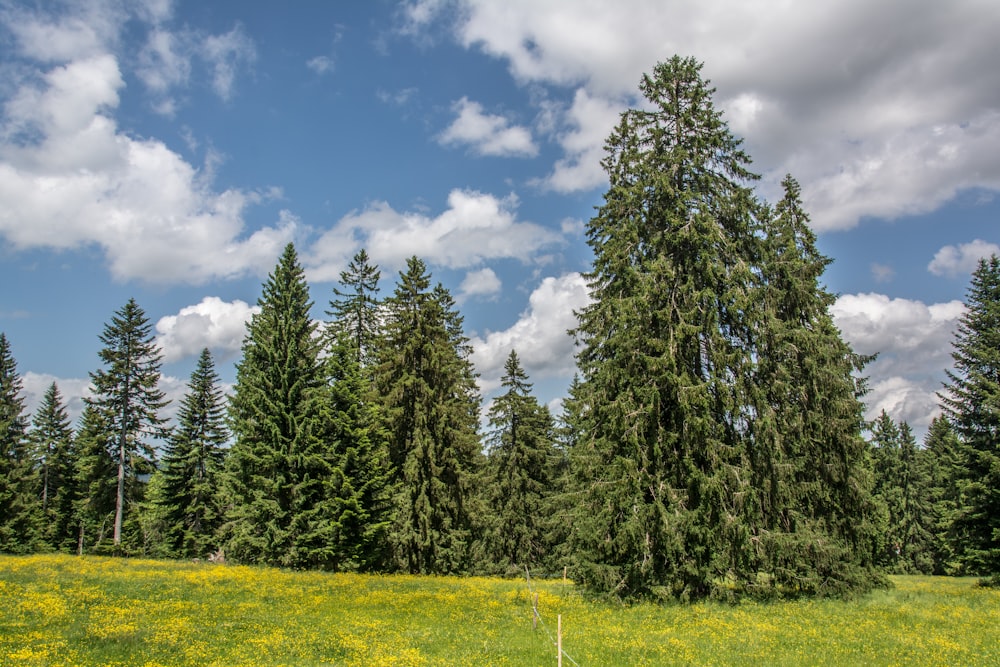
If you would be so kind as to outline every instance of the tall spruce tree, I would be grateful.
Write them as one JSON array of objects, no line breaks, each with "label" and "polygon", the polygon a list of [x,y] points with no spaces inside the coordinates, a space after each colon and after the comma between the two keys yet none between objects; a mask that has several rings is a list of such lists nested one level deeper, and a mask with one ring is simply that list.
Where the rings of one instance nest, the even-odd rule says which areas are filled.
[{"label": "tall spruce tree", "polygon": [[100,336],[103,346],[99,355],[105,367],[91,374],[93,393],[85,401],[101,413],[117,469],[113,544],[116,550],[121,549],[123,524],[129,504],[142,501],[142,476],[152,473],[155,468],[155,452],[148,437],[164,438],[168,432],[163,426],[165,421],[158,413],[169,403],[158,387],[162,357],[152,334],[152,327],[145,313],[132,298],[125,305],[115,313]]},{"label": "tall spruce tree", "polygon": [[749,184],[755,177],[748,169],[749,160],[711,103],[712,93],[694,60],[674,57],[643,77],[640,88],[649,106],[624,112],[606,144],[604,167],[611,183],[603,204],[588,224],[587,236],[595,255],[593,271],[587,275],[594,302],[580,313],[577,337],[583,348],[578,357],[582,386],[584,437],[574,458],[583,492],[574,524],[580,574],[589,585],[625,597],[658,593],[687,598],[708,595],[719,576],[731,569],[731,557],[750,550],[749,537],[740,524],[749,478],[741,474],[743,450],[740,421],[745,402],[735,395],[733,378],[744,376],[748,344],[744,314],[749,313],[748,286],[755,282],[748,256],[755,243],[755,206]]},{"label": "tall spruce tree", "polygon": [[944,409],[964,446],[965,454],[963,478],[964,499],[955,516],[956,529],[966,541],[962,556],[964,566],[970,574],[987,576],[993,585],[1000,585],[1000,259],[996,254],[980,260],[973,274],[966,301],[967,311],[960,320],[953,344],[954,369],[947,372],[948,382],[941,396]]},{"label": "tall spruce tree", "polygon": [[756,338],[756,362],[750,381],[753,404],[748,458],[752,472],[755,516],[753,563],[769,577],[764,581],[788,593],[833,593],[865,589],[884,581],[872,568],[873,542],[877,540],[876,507],[871,500],[871,474],[868,462],[868,446],[862,436],[864,381],[853,376],[867,361],[845,344],[828,311],[836,298],[822,286],[821,277],[830,260],[819,252],[802,203],[799,184],[789,175],[783,179],[783,196],[774,209],[761,214],[765,255],[760,259],[762,283],[757,311],[763,315]]},{"label": "tall spruce tree", "polygon": [[38,473],[37,485],[44,517],[44,532],[46,545],[54,549],[68,548],[76,536],[73,518],[74,479],[76,462],[71,424],[58,386],[54,381],[46,391],[33,419],[30,434]]},{"label": "tall spruce tree", "polygon": [[395,519],[390,534],[394,568],[413,573],[448,573],[468,570],[473,532],[473,481],[482,461],[477,430],[479,398],[468,353],[468,343],[461,331],[461,317],[454,310],[448,292],[440,287],[432,290],[424,262],[412,256],[401,274],[393,295],[386,300],[383,334],[379,342],[376,384],[383,401],[382,417],[389,437],[389,452],[393,473]]},{"label": "tall spruce tree", "polygon": [[641,81],[646,107],[626,111],[606,144],[610,189],[586,232],[596,260],[588,277],[594,302],[579,314],[580,422],[583,435],[574,446],[572,469],[581,494],[572,537],[577,549],[579,574],[588,584],[620,596],[663,595],[688,599],[758,589],[763,571],[782,592],[836,593],[866,588],[881,581],[863,556],[871,528],[859,389],[851,374],[859,358],[844,344],[826,312],[830,298],[816,282],[826,262],[813,248],[792,181],[785,182],[790,192],[773,214],[754,197],[749,159],[712,104],[712,93],[696,61],[674,57]]},{"label": "tall spruce tree", "polygon": [[551,547],[546,531],[545,513],[552,490],[551,472],[553,467],[555,430],[553,419],[547,407],[540,405],[532,393],[532,387],[515,351],[511,351],[505,363],[501,386],[507,390],[495,399],[488,414],[491,431],[486,439],[489,447],[484,487],[485,505],[490,513],[484,518],[483,543],[486,561],[493,572],[501,574],[515,572],[524,567],[536,567],[544,562]]},{"label": "tall spruce tree", "polygon": [[0,332],[0,552],[15,553],[29,553],[38,548],[41,542],[40,507],[34,491],[34,469],[27,436],[28,422],[24,410],[21,379],[16,370],[16,364],[6,335]]},{"label": "tall spruce tree", "polygon": [[265,284],[258,304],[261,308],[248,325],[230,408],[230,424],[235,440],[227,460],[225,480],[227,500],[226,549],[237,561],[300,568],[337,568],[335,511],[326,486],[337,465],[333,445],[328,441],[329,427],[325,378],[315,324],[310,315],[311,305],[308,287],[293,244],[288,244]]},{"label": "tall spruce tree", "polygon": [[354,256],[347,269],[340,274],[340,287],[333,288],[336,299],[330,301],[330,309],[325,313],[334,319],[331,324],[335,331],[347,333],[355,350],[358,362],[363,367],[370,365],[372,358],[372,347],[379,334],[379,284],[381,273],[377,266],[371,263],[366,251],[362,248]]},{"label": "tall spruce tree", "polygon": [[161,468],[162,486],[158,491],[169,552],[181,557],[202,557],[217,548],[217,534],[222,522],[222,509],[220,493],[220,476],[229,434],[225,424],[225,401],[210,351],[206,348],[202,352],[188,384],[188,390],[181,403],[177,423],[166,445]]}]

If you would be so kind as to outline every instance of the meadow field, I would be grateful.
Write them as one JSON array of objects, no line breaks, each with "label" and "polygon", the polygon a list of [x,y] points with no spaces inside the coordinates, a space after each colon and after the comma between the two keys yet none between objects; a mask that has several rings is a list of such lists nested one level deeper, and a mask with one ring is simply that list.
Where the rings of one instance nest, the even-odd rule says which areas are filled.
[{"label": "meadow field", "polygon": [[[1000,591],[977,587],[974,580],[931,577],[894,577],[895,588],[851,601],[826,600],[765,603],[623,606],[589,599],[569,582],[532,580],[331,574],[209,564],[47,555],[23,557],[0,556],[0,665],[133,665],[140,666],[197,665],[557,665],[555,639],[558,614],[562,616],[563,665],[1000,665]],[[541,622],[533,624],[535,593]]]}]

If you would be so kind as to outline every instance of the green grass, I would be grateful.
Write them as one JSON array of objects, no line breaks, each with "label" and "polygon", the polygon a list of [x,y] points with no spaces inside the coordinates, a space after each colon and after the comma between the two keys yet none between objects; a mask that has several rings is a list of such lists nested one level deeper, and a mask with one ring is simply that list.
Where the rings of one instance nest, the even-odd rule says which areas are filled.
[{"label": "green grass", "polygon": [[895,588],[851,601],[824,600],[768,603],[619,606],[587,599],[574,586],[558,581],[532,582],[544,624],[533,630],[530,592],[526,581],[474,578],[339,575],[205,564],[56,556],[0,557],[0,665],[556,665],[556,654],[548,636],[556,633],[556,616],[562,614],[564,651],[579,665],[1000,665],[1000,591],[976,587],[974,580],[927,577],[895,577]]}]

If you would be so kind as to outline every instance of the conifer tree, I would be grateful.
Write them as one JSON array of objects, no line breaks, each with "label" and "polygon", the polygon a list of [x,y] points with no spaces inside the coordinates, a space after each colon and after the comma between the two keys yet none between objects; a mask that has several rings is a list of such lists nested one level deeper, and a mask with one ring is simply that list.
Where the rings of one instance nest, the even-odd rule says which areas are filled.
[{"label": "conifer tree", "polygon": [[93,392],[86,402],[101,413],[102,422],[107,431],[108,443],[117,468],[113,544],[116,551],[122,547],[122,530],[126,512],[130,504],[142,501],[142,476],[152,473],[155,468],[155,452],[148,437],[164,438],[168,432],[163,426],[165,421],[158,413],[169,403],[158,387],[162,357],[152,335],[152,327],[145,313],[132,298],[115,314],[100,336],[103,346],[99,355],[105,367],[91,374]]},{"label": "conifer tree", "polygon": [[930,506],[932,575],[953,575],[962,574],[961,553],[967,541],[954,521],[961,501],[964,467],[964,448],[946,416],[940,415],[932,420],[924,441],[924,447],[919,453],[927,472],[929,488],[927,498]]},{"label": "conifer tree", "polygon": [[34,473],[27,435],[28,424],[21,395],[22,384],[6,334],[0,332],[0,552],[15,553],[30,553],[39,547],[41,541],[40,510],[37,498],[34,493]]},{"label": "conifer tree", "polygon": [[356,352],[358,363],[363,367],[371,364],[373,342],[378,338],[380,301],[378,296],[381,273],[376,265],[371,264],[367,252],[362,248],[354,256],[347,269],[340,274],[340,288],[334,286],[333,291],[338,298],[330,301],[330,309],[325,313],[333,318],[332,326],[338,331],[347,333]]},{"label": "conifer tree", "polygon": [[370,382],[359,364],[355,338],[342,331],[334,338],[326,360],[329,382],[330,440],[335,446],[336,466],[327,482],[329,494],[334,504],[338,569],[370,571],[384,567],[387,559],[388,530],[391,522],[391,480],[385,432],[379,422],[377,407],[370,398],[372,392]]},{"label": "conifer tree", "polygon": [[117,460],[113,452],[114,433],[110,428],[103,412],[93,403],[86,401],[75,440],[77,454],[72,496],[74,535],[70,546],[79,555],[90,552],[111,553],[115,547],[107,543],[108,534],[113,532],[115,517],[117,483],[116,478]]},{"label": "conifer tree", "polygon": [[224,532],[228,551],[237,561],[301,568],[337,568],[336,531],[333,506],[327,491],[327,482],[337,465],[332,443],[327,440],[329,428],[325,381],[315,323],[310,316],[311,305],[307,284],[293,244],[288,244],[265,284],[258,304],[261,308],[248,325],[230,408],[230,422],[235,441],[228,456],[225,477],[227,516]]},{"label": "conifer tree", "polygon": [[973,274],[966,301],[967,311],[960,320],[953,344],[954,370],[948,371],[948,382],[941,397],[945,411],[964,446],[963,485],[964,497],[955,517],[956,528],[966,541],[962,556],[963,563],[969,574],[988,576],[991,584],[1000,585],[1000,257],[994,255],[980,260]]},{"label": "conifer tree", "polygon": [[382,417],[388,434],[389,454],[393,472],[395,518],[390,536],[395,568],[412,573],[445,573],[465,571],[469,567],[470,545],[473,533],[473,481],[480,465],[481,455],[477,430],[479,398],[468,353],[468,343],[461,331],[461,317],[453,310],[451,298],[443,288],[430,289],[430,277],[423,262],[412,256],[385,306],[385,322],[378,352],[377,387],[383,399]]},{"label": "conifer tree", "polygon": [[177,417],[178,423],[168,440],[161,467],[162,482],[159,491],[168,552],[181,557],[202,557],[217,548],[217,534],[222,522],[222,510],[220,494],[220,475],[229,434],[225,424],[225,402],[211,352],[207,348],[202,351],[196,368],[192,374]]},{"label": "conifer tree", "polygon": [[552,487],[551,475],[554,452],[554,423],[547,407],[540,405],[532,394],[532,387],[515,351],[511,351],[505,363],[501,386],[507,390],[495,399],[488,414],[491,431],[486,439],[489,447],[486,472],[484,505],[490,509],[484,521],[483,543],[487,561],[494,572],[501,574],[517,571],[524,567],[535,567],[544,562],[551,547],[546,536],[544,517]]},{"label": "conifer tree", "polygon": [[37,485],[43,511],[45,543],[53,549],[65,548],[72,543],[76,535],[73,517],[74,479],[76,462],[71,424],[57,384],[53,382],[48,388],[34,417],[30,434],[38,476]]},{"label": "conifer tree", "polygon": [[588,277],[594,302],[579,314],[580,422],[583,435],[574,446],[573,468],[581,499],[572,530],[580,576],[593,587],[624,597],[649,595],[693,598],[758,590],[762,572],[780,593],[836,593],[866,589],[882,581],[869,563],[872,512],[858,383],[851,376],[860,360],[841,339],[826,310],[832,298],[817,285],[826,261],[814,248],[793,180],[786,180],[786,197],[773,214],[754,197],[749,159],[712,104],[712,93],[695,60],[674,57],[641,81],[646,106],[626,111],[606,143],[609,190],[586,232],[596,260]]}]

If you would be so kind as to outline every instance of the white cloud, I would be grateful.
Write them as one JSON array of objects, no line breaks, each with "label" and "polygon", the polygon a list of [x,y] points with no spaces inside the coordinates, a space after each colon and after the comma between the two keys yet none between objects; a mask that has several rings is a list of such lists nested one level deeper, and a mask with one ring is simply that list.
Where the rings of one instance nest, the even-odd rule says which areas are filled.
[{"label": "white cloud", "polygon": [[26,414],[33,418],[41,404],[45,394],[54,381],[57,385],[71,423],[75,424],[84,408],[83,398],[90,395],[90,379],[70,378],[59,378],[53,375],[29,371],[21,375]]},{"label": "white cloud", "polygon": [[538,149],[533,141],[530,130],[525,127],[511,124],[509,119],[499,115],[486,114],[480,104],[464,97],[452,105],[452,109],[458,115],[452,124],[441,133],[438,138],[443,145],[469,145],[476,154],[483,156],[530,157],[537,155]]},{"label": "white cloud", "polygon": [[230,100],[234,92],[236,72],[240,67],[252,64],[256,59],[256,47],[241,25],[237,25],[227,33],[204,37],[199,52],[213,70],[213,90],[224,100]]},{"label": "white cloud", "polygon": [[123,280],[138,278],[152,282],[178,282],[199,283],[214,277],[230,277],[265,271],[296,231],[297,222],[287,214],[273,227],[262,228],[244,239],[243,211],[265,195],[232,189],[216,193],[201,173],[160,141],[136,139],[118,130],[112,114],[119,102],[118,92],[124,85],[116,58],[106,53],[51,68],[36,82],[22,85],[4,107],[0,130],[0,234],[17,249],[40,247],[67,249],[96,246],[105,251],[113,276]]},{"label": "white cloud", "polygon": [[306,62],[306,66],[311,70],[317,74],[322,75],[333,71],[335,67],[335,61],[329,56],[321,55],[310,59]]},{"label": "white cloud", "polygon": [[519,221],[516,216],[517,198],[513,195],[500,199],[492,195],[468,190],[453,190],[448,197],[448,209],[434,217],[418,212],[398,212],[385,202],[376,202],[362,211],[348,214],[322,236],[303,256],[309,281],[335,281],[357,249],[364,247],[375,263],[387,270],[402,267],[410,256],[416,255],[428,263],[459,269],[475,267],[490,259],[511,258],[530,263],[541,249],[562,243],[561,236],[535,223]]},{"label": "white cloud", "polygon": [[557,161],[551,173],[538,183],[545,188],[564,193],[590,189],[608,183],[601,164],[604,154],[604,141],[618,121],[622,108],[621,103],[592,95],[582,88],[577,90],[571,106],[563,115],[561,123],[566,129],[556,137],[566,156]]},{"label": "white cloud", "polygon": [[948,245],[943,247],[937,252],[927,268],[933,274],[940,276],[954,277],[971,275],[977,267],[980,259],[987,258],[995,254],[1000,256],[1000,245],[975,238],[972,242],[956,246]]},{"label": "white cloud", "polygon": [[257,306],[252,306],[241,300],[226,302],[217,297],[208,296],[197,304],[182,308],[177,314],[161,317],[156,324],[157,342],[163,353],[164,363],[171,363],[187,357],[196,356],[205,348],[211,349],[218,358],[229,358],[240,350],[246,331],[246,323],[261,309]]},{"label": "white cloud", "polygon": [[[621,108],[623,99],[636,94],[640,75],[671,55],[692,56],[705,63],[703,73],[719,89],[715,99],[736,132],[746,133],[748,150],[772,187],[787,171],[798,177],[816,229],[847,229],[867,215],[889,218],[931,211],[966,188],[1000,189],[1000,167],[993,148],[1000,143],[1000,45],[995,28],[1000,18],[1000,5],[970,0],[923,4],[916,13],[908,0],[889,0],[875,4],[862,0],[811,4],[685,0],[671,2],[581,0],[571,3],[465,0],[456,11],[441,12],[441,2],[409,4],[410,29],[428,31],[435,17],[449,22],[458,43],[506,62],[513,77],[525,86],[573,87],[610,108]],[[565,192],[596,187],[603,183],[587,166],[596,164],[606,132],[578,133],[576,147],[564,146],[565,154],[548,180],[550,188]],[[568,139],[579,126],[568,116],[564,121]]]},{"label": "white cloud", "polygon": [[590,298],[585,279],[578,273],[569,273],[559,277],[546,277],[530,295],[528,307],[514,324],[506,330],[487,333],[483,336],[473,336],[471,341],[474,351],[471,358],[480,376],[480,386],[485,393],[499,386],[504,364],[511,350],[515,348],[525,370],[530,376],[541,378],[572,374],[575,367],[575,341],[568,331],[578,326],[575,313],[588,305]]},{"label": "white cloud", "polygon": [[458,298],[460,302],[471,297],[494,297],[501,292],[502,283],[493,270],[489,268],[485,268],[480,270],[467,273],[460,285]]},{"label": "white cloud", "polygon": [[922,430],[939,411],[936,393],[940,390],[945,370],[951,367],[951,344],[958,321],[965,312],[965,305],[959,301],[927,305],[919,301],[889,297],[885,295],[869,293],[841,296],[831,308],[831,313],[844,338],[857,353],[879,355],[875,362],[864,370],[864,375],[879,379],[871,384],[871,393],[866,397],[868,418],[874,418],[883,408],[896,419],[906,419],[915,429]]}]

